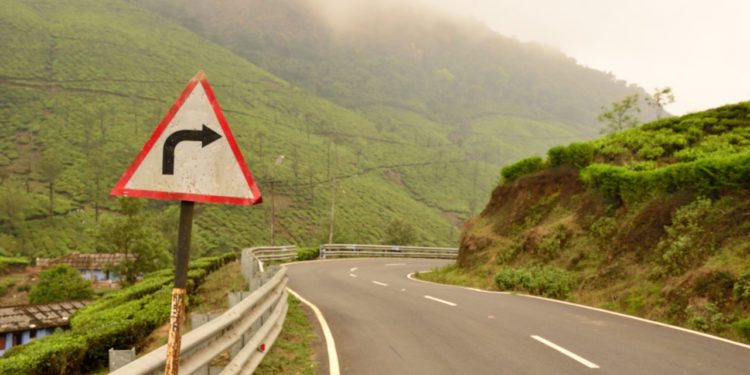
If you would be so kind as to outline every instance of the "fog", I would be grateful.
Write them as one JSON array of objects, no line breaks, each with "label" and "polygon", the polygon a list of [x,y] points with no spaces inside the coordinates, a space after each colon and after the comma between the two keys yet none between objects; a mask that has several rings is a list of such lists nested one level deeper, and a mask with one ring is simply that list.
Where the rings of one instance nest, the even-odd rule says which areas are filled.
[{"label": "fog", "polygon": [[497,32],[524,41],[541,43],[557,48],[583,65],[614,74],[618,78],[641,86],[650,92],[656,87],[671,86],[675,92],[676,102],[667,109],[677,115],[750,99],[750,29],[745,20],[750,13],[750,2],[739,0],[565,0],[363,0],[307,0],[335,30],[346,30],[372,14],[386,14],[395,7],[409,7],[412,14],[419,14],[422,7],[438,8],[445,13],[481,22]]},{"label": "fog", "polygon": [[669,112],[680,114],[750,99],[750,26],[746,23],[750,11],[750,2],[739,0],[616,0],[419,0],[461,16],[475,18],[499,33],[526,41],[535,41],[554,46],[584,65],[612,73],[619,78],[642,86],[650,92],[655,87],[672,86],[676,95],[676,103],[668,107]]}]

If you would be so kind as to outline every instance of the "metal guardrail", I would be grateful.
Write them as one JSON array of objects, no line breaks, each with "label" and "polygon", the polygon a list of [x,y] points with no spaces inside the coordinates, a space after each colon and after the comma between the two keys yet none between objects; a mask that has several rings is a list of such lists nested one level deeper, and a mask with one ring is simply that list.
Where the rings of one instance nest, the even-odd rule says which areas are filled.
[{"label": "metal guardrail", "polygon": [[[243,249],[241,260],[243,273],[250,286],[258,288],[237,304],[218,317],[198,327],[182,336],[180,374],[209,374],[211,362],[224,352],[232,352],[231,360],[219,374],[251,374],[257,367],[267,351],[272,346],[282,327],[288,307],[286,286],[287,282],[286,268],[280,267],[271,267],[268,272],[264,272],[263,260],[296,259],[296,247],[292,246]],[[166,359],[166,344],[111,373],[116,375],[147,374],[162,374]],[[294,257],[290,258],[293,250]]]},{"label": "metal guardrail", "polygon": [[322,244],[320,247],[320,258],[324,259],[331,257],[399,257],[422,258],[456,259],[458,254],[458,248],[436,247],[400,246],[382,245],[344,244]]},{"label": "metal guardrail", "polygon": [[259,247],[243,250],[244,251],[250,251],[258,261],[260,270],[263,273],[263,262],[270,261],[280,261],[297,260],[297,246],[281,246],[279,247]]}]

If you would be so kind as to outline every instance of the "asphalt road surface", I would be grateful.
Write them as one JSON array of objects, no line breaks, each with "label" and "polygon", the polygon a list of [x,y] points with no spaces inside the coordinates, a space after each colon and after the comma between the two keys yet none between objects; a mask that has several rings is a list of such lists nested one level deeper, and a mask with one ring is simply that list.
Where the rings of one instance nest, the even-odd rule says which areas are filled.
[{"label": "asphalt road surface", "polygon": [[613,374],[750,374],[750,346],[734,344],[689,332],[576,306],[525,296],[487,292],[410,280],[407,275],[416,271],[428,270],[449,263],[439,260],[381,258],[317,261],[288,265],[289,287],[318,307],[327,321],[335,341],[341,374],[583,374],[590,373]]}]

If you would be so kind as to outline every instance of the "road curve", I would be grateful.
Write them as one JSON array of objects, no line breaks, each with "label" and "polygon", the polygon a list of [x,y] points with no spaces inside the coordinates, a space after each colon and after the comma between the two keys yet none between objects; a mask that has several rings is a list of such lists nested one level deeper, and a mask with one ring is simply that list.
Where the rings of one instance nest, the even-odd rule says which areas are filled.
[{"label": "road curve", "polygon": [[485,292],[459,287],[426,283],[408,279],[407,274],[446,265],[448,261],[434,260],[381,258],[337,260],[296,263],[288,266],[289,287],[319,308],[327,320],[336,344],[342,374],[572,374],[592,373],[613,374],[750,374],[750,346],[725,342],[695,334],[589,309],[518,295]]}]

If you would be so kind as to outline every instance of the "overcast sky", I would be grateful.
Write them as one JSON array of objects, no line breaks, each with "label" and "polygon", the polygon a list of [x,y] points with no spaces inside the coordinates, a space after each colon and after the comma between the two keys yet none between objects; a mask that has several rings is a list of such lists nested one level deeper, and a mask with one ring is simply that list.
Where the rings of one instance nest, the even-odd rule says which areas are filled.
[{"label": "overcast sky", "polygon": [[683,114],[750,99],[750,1],[744,0],[462,0],[422,0],[452,12],[475,18],[503,35],[513,36],[522,41],[535,41],[556,47],[582,64],[603,71],[611,72],[620,79],[640,85],[650,92],[656,87],[672,86],[677,101],[666,109],[674,114]]}]

